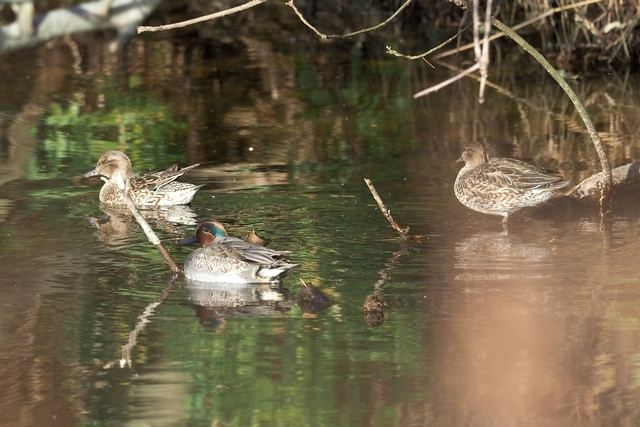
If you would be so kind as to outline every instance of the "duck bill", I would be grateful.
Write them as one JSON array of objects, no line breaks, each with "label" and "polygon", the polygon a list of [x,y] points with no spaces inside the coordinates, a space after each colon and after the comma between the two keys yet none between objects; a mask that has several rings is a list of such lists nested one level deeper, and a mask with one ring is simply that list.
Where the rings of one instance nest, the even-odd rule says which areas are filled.
[{"label": "duck bill", "polygon": [[455,163],[460,163],[464,162],[464,160],[462,156],[460,158],[455,161]]},{"label": "duck bill", "polygon": [[83,178],[85,178],[93,176],[99,175],[96,169],[94,169],[82,175]]},{"label": "duck bill", "polygon": [[179,245],[186,245],[190,244],[199,243],[199,242],[195,236],[191,236],[184,239],[179,242]]}]

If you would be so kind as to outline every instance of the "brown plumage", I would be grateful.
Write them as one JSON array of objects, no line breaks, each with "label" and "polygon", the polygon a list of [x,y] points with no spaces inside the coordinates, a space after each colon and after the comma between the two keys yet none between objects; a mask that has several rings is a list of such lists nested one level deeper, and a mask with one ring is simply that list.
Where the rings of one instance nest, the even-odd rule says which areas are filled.
[{"label": "brown plumage", "polygon": [[560,173],[545,168],[528,164],[519,160],[507,158],[495,158],[489,159],[483,145],[478,142],[472,142],[465,145],[462,155],[458,162],[464,161],[465,165],[459,172],[454,185],[454,192],[459,201],[469,208],[482,213],[503,216],[503,225],[507,222],[509,215],[525,207],[535,206],[548,200],[561,189],[569,185],[570,181],[564,180]]},{"label": "brown plumage", "polygon": [[124,200],[116,187],[123,189],[128,188],[128,194],[137,206],[145,207],[156,206],[165,206],[187,204],[191,201],[195,193],[203,185],[197,185],[176,181],[176,179],[188,171],[198,166],[198,164],[191,165],[180,169],[177,162],[165,170],[134,175],[130,159],[123,153],[119,151],[107,151],[100,158],[95,169],[84,174],[83,178],[98,175],[108,178],[100,191],[99,200],[103,203],[113,205],[124,204]]},{"label": "brown plumage", "polygon": [[268,245],[269,241],[268,239],[262,236],[258,235],[255,231],[256,230],[251,230],[245,234],[244,239],[247,242],[255,244],[261,246],[265,247]]}]

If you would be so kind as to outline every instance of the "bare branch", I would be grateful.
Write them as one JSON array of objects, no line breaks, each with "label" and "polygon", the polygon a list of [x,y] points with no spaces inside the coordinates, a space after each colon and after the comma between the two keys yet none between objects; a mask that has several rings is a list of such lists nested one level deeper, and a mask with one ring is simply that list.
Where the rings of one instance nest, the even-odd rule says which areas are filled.
[{"label": "bare branch", "polygon": [[294,4],[293,0],[289,0],[286,5],[291,7],[304,24],[313,31],[320,37],[324,39],[335,38],[345,38],[368,32],[370,32],[382,27],[392,20],[405,8],[410,4],[412,0],[407,0],[393,15],[383,22],[373,27],[368,28],[364,29],[354,32],[342,35],[327,35],[320,32],[312,25],[308,22]]},{"label": "bare branch", "polygon": [[252,0],[247,3],[233,8],[207,15],[181,22],[171,24],[156,26],[141,26],[137,27],[138,34],[145,32],[154,32],[167,30],[184,27],[202,22],[215,19],[236,13],[250,8],[266,2],[266,0]]},{"label": "bare branch", "polygon": [[412,56],[403,54],[393,50],[390,46],[386,46],[387,53],[395,56],[404,58],[412,60],[419,59],[424,59],[432,68],[436,68],[432,64],[427,61],[424,57],[439,49],[452,41],[470,27],[469,25],[463,29],[456,34],[437,46],[424,53],[417,55]]}]

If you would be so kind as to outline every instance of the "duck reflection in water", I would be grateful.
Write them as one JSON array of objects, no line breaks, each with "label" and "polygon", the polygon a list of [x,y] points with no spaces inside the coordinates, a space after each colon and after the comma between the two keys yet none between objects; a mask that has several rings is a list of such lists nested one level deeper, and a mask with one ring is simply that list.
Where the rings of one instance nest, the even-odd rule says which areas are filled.
[{"label": "duck reflection in water", "polygon": [[483,145],[478,142],[472,142],[465,145],[462,155],[456,162],[465,162],[465,166],[459,171],[454,186],[455,195],[462,204],[471,209],[486,214],[503,216],[503,225],[505,229],[509,216],[522,208],[535,206],[547,201],[559,191],[569,185],[570,181],[564,180],[560,174],[554,171],[525,163],[519,160],[507,158],[489,158]]},{"label": "duck reflection in water", "polygon": [[[103,242],[109,245],[119,245],[125,243],[131,236],[132,229],[138,226],[131,213],[126,206],[113,206],[102,204],[99,209],[105,214],[108,219],[92,216],[87,218],[91,225],[98,230],[98,239]],[[184,231],[180,225],[196,225],[197,214],[188,206],[184,205],[173,206],[160,207],[153,209],[142,209],[139,211],[154,229],[163,231],[166,235],[175,237],[176,239],[184,235]]]},{"label": "duck reflection in water", "polygon": [[471,281],[498,280],[507,280],[529,278],[539,278],[549,275],[545,268],[550,267],[553,257],[553,251],[551,245],[535,242],[528,242],[504,233],[477,233],[458,242],[455,247],[456,263],[456,268],[464,271],[456,276],[456,280]]},{"label": "duck reflection in water", "polygon": [[226,317],[250,317],[278,315],[289,310],[295,302],[291,298],[287,288],[282,287],[280,283],[247,284],[216,282],[206,282],[186,279],[185,286],[189,297],[195,308],[197,317],[202,325],[212,329],[224,326]]}]

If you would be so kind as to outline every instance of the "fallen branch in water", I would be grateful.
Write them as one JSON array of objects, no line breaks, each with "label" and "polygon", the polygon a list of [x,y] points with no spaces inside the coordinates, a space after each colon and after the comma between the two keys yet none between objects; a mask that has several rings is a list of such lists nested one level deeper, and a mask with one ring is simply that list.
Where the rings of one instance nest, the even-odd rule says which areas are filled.
[{"label": "fallen branch in water", "polygon": [[[127,188],[123,190],[115,183],[114,186],[123,198],[129,210],[143,230],[149,241],[156,246],[156,247],[162,255],[172,272],[178,274],[183,274],[182,270],[161,242],[142,215],[137,208],[135,204],[127,194]],[[108,182],[107,177],[100,177],[103,181]],[[127,186],[130,184],[127,181]]]},{"label": "fallen branch in water", "polygon": [[406,240],[418,240],[421,236],[413,236],[409,235],[409,227],[403,229],[394,219],[391,215],[389,210],[386,207],[383,202],[372,183],[368,178],[364,178],[365,182],[383,214],[394,230],[396,230],[400,236],[402,238]]}]

